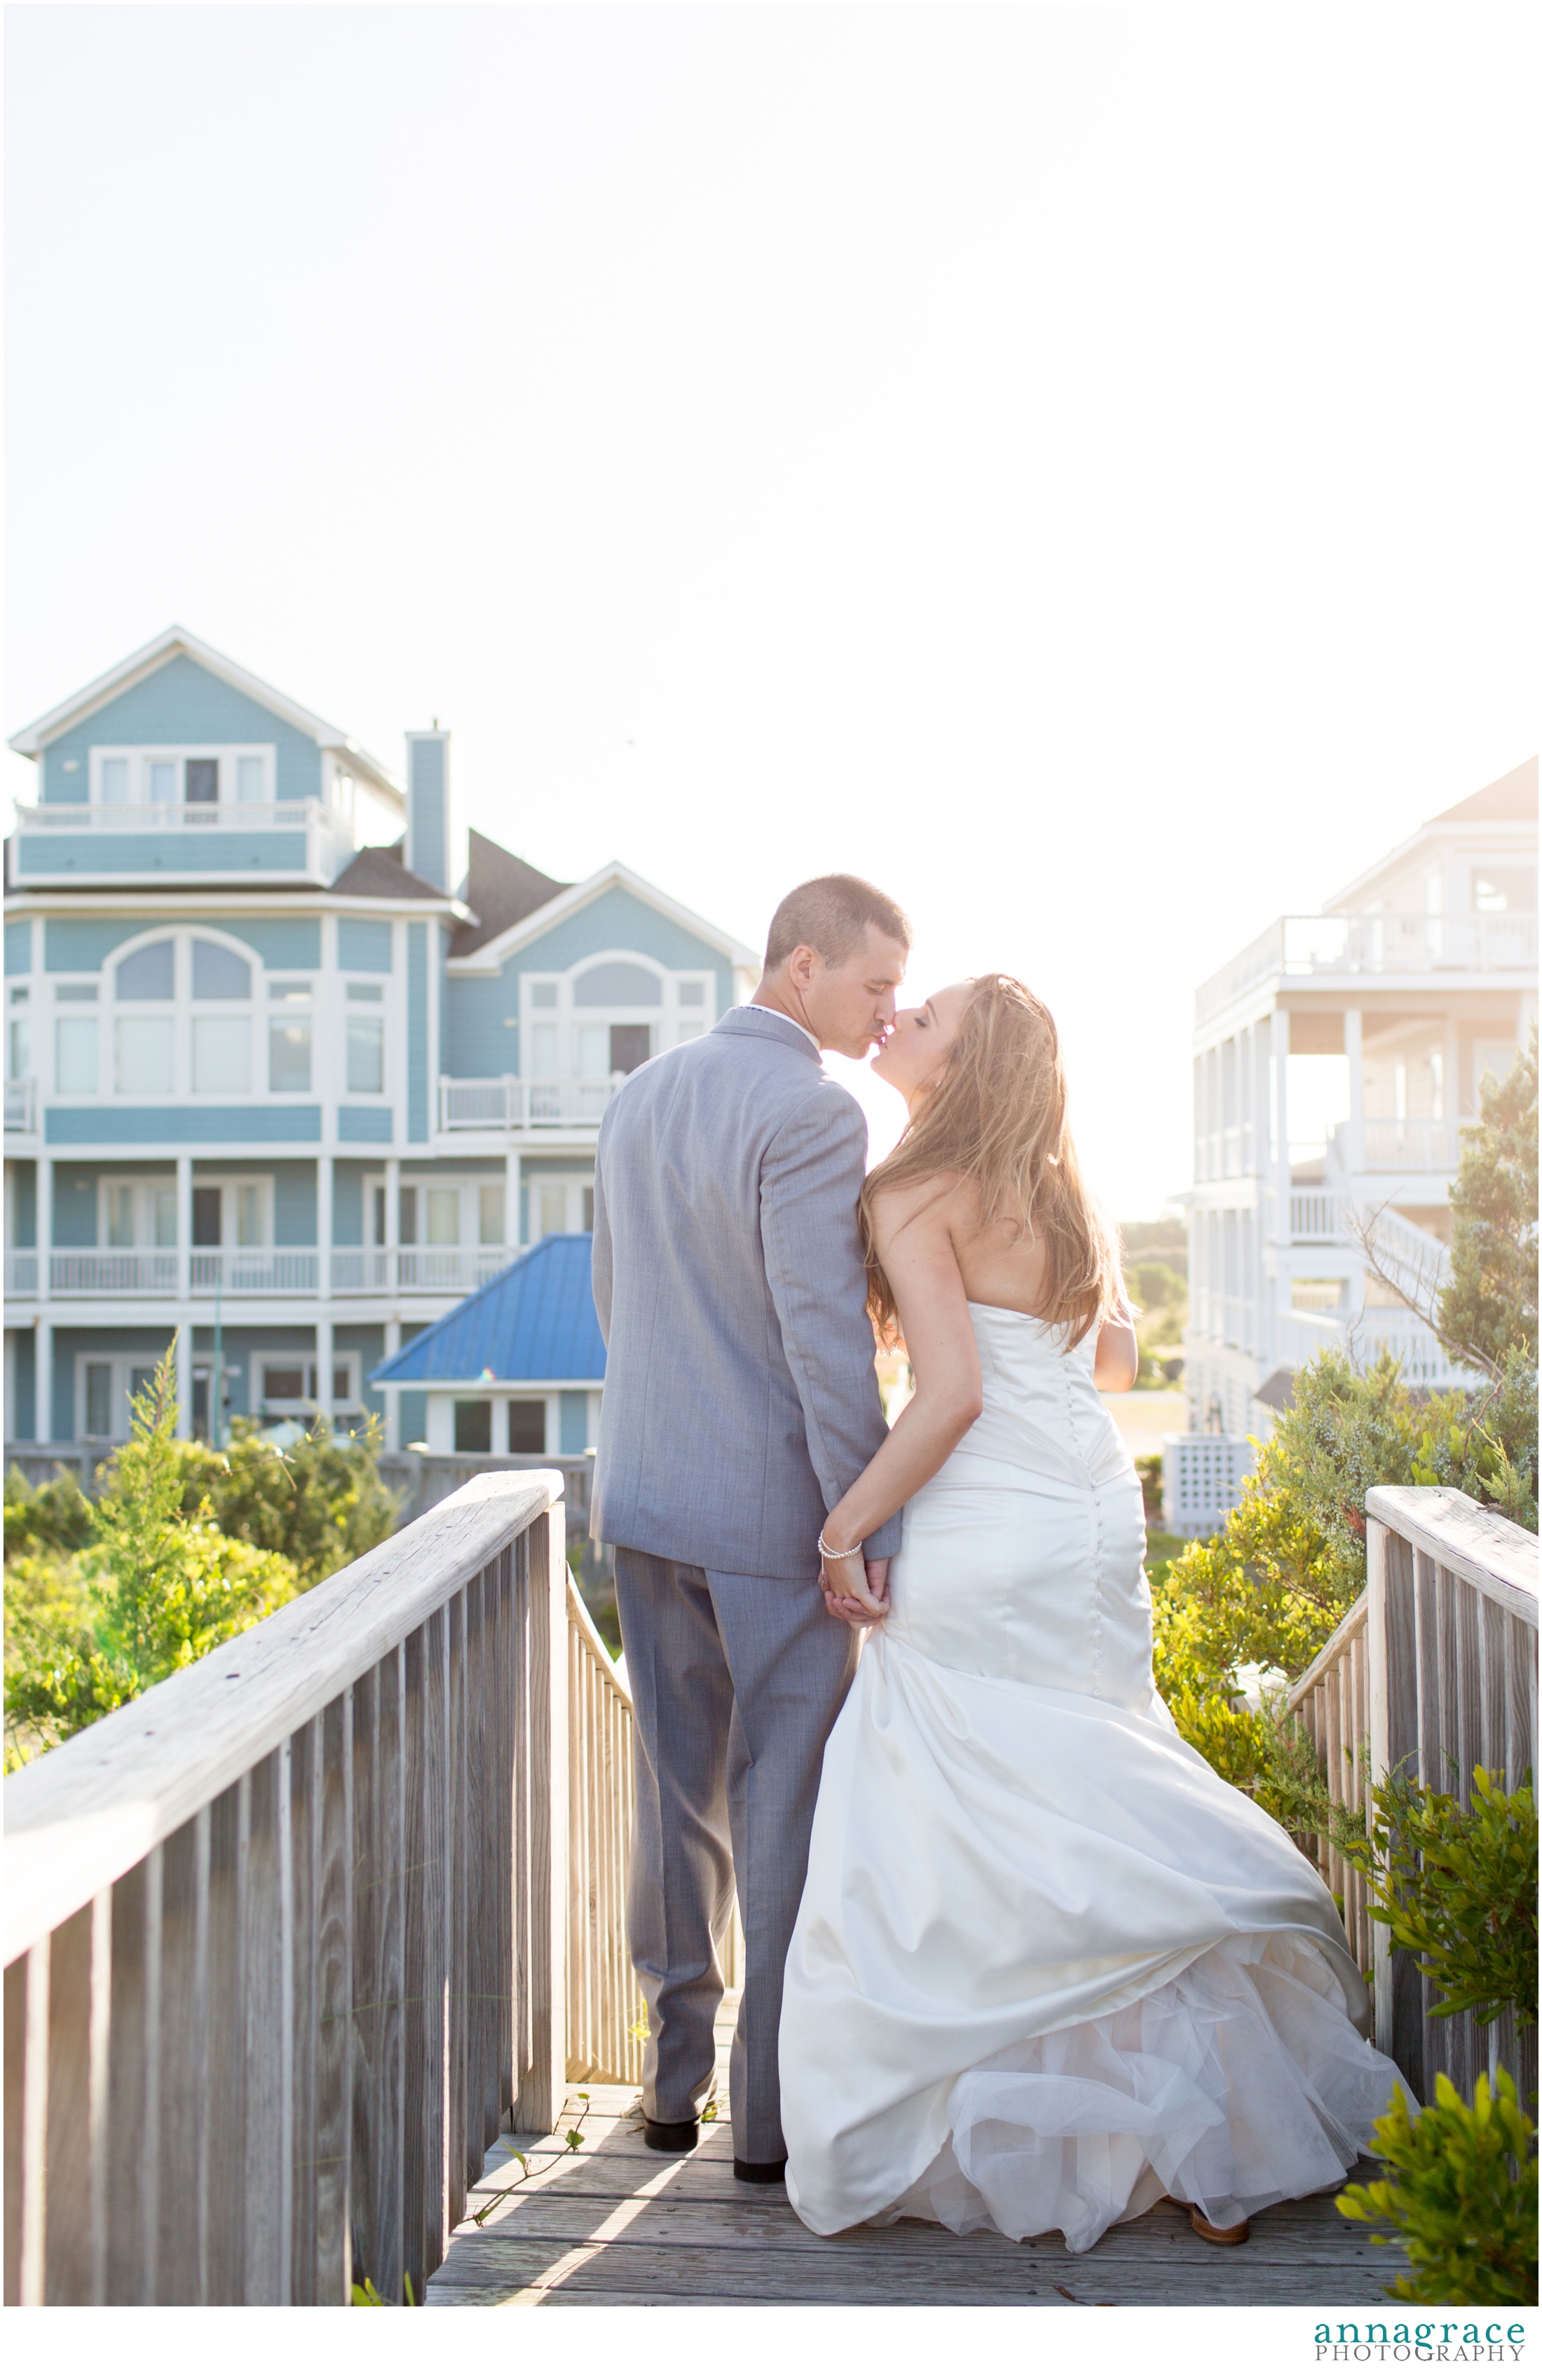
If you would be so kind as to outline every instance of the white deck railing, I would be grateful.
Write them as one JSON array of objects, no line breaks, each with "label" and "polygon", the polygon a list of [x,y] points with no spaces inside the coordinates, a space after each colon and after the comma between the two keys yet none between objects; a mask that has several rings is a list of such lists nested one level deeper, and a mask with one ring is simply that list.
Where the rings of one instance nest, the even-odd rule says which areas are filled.
[{"label": "white deck railing", "polygon": [[439,1128],[442,1134],[540,1127],[597,1126],[610,1099],[625,1076],[617,1074],[604,1077],[543,1080],[509,1076],[495,1078],[439,1078]]},{"label": "white deck railing", "polygon": [[[1537,1767],[1537,1538],[1453,1489],[1377,1487],[1367,1496],[1367,1587],[1286,1701],[1325,1766],[1330,1797],[1339,1805],[1366,1812],[1370,1783],[1395,1769],[1469,1803],[1473,1768],[1480,1765],[1513,1790]],[[1377,2042],[1397,2062],[1420,2098],[1433,2097],[1435,2073],[1444,2070],[1464,2093],[1496,2061],[1506,2065],[1533,2102],[1536,2088],[1536,2023],[1520,2032],[1507,2017],[1480,2032],[1469,2015],[1436,2022],[1427,2012],[1440,1997],[1408,1952],[1392,1952],[1387,1928],[1369,1924],[1365,1882],[1326,1841],[1313,1839],[1311,1848],[1331,1889],[1343,1896],[1346,1926],[1357,1964],[1374,1971]]]},{"label": "white deck railing", "polygon": [[347,832],[346,818],[316,800],[273,803],[237,802],[130,804],[50,803],[16,806],[18,833],[161,833],[185,831],[234,833],[305,829],[319,821],[336,832]]},{"label": "white deck railing", "polygon": [[1301,916],[1281,917],[1199,988],[1196,994],[1196,1020],[1202,1024],[1257,986],[1273,978],[1522,973],[1536,970],[1537,951],[1536,914],[1517,912],[1424,914],[1416,912]]}]

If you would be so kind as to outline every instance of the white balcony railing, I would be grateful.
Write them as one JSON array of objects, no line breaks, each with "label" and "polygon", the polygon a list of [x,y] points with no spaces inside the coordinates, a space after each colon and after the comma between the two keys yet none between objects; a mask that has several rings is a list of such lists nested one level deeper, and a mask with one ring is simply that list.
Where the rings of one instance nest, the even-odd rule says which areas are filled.
[{"label": "white balcony railing", "polygon": [[[347,816],[317,800],[274,803],[176,803],[121,805],[59,803],[18,805],[12,858],[13,882],[84,881],[98,874],[113,877],[135,872],[132,853],[125,866],[123,842],[194,835],[204,846],[194,859],[176,856],[168,872],[249,874],[253,865],[264,865],[263,855],[251,852],[250,837],[261,834],[304,834],[306,841],[303,863],[267,861],[287,875],[298,874],[330,883],[355,842],[354,823]],[[94,837],[117,846],[98,863],[90,847]],[[52,847],[59,837],[79,847],[65,857]]]},{"label": "white balcony railing", "polygon": [[[334,1249],[329,1279],[333,1294],[409,1293],[455,1298],[483,1286],[515,1261],[519,1251],[498,1245]],[[314,1294],[322,1281],[321,1254],[311,1247],[193,1248],[188,1255],[188,1292],[197,1300]],[[176,1248],[54,1250],[46,1260],[50,1291],[54,1296],[103,1298],[155,1296],[176,1299],[180,1269]],[[5,1252],[5,1288],[7,1297],[34,1298],[39,1294],[40,1265],[36,1250],[15,1249]]]},{"label": "white balcony railing", "polygon": [[54,1251],[48,1263],[52,1294],[66,1296],[163,1295],[176,1298],[178,1286],[178,1257],[176,1248],[122,1249]]},{"label": "white balcony railing", "polygon": [[517,1252],[494,1245],[334,1249],[330,1269],[334,1294],[404,1292],[441,1295],[461,1295],[484,1285],[513,1262]]},{"label": "white balcony railing", "polygon": [[1460,1122],[1455,1119],[1406,1119],[1366,1117],[1363,1125],[1366,1171],[1373,1172],[1424,1172],[1445,1173],[1454,1172],[1460,1161]]},{"label": "white balcony railing", "polygon": [[227,1249],[194,1249],[190,1255],[190,1287],[193,1296],[272,1294],[314,1292],[318,1279],[318,1251],[311,1249],[290,1247],[252,1247]]},{"label": "white balcony railing", "polygon": [[1536,968],[1537,939],[1536,913],[1508,912],[1486,913],[1374,913],[1287,917],[1280,919],[1200,987],[1196,995],[1196,1019],[1202,1023],[1269,978],[1528,973]]},{"label": "white balcony railing", "polygon": [[33,1077],[6,1080],[5,1087],[4,1126],[8,1133],[29,1134],[36,1130],[36,1086]]},{"label": "white balcony railing", "polygon": [[445,1133],[598,1125],[608,1101],[626,1076],[619,1073],[605,1077],[542,1080],[506,1076],[499,1078],[440,1078],[439,1130]]},{"label": "white balcony railing", "polygon": [[317,812],[344,828],[346,820],[317,801],[304,800],[284,803],[169,803],[133,805],[53,803],[16,806],[18,832],[160,833],[170,832],[244,832],[306,828]]}]

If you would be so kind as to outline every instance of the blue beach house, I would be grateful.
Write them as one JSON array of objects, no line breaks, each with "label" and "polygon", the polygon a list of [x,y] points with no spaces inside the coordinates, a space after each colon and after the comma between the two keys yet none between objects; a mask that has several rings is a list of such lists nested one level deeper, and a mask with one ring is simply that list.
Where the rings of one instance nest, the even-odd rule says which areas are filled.
[{"label": "blue beach house", "polygon": [[[555,1236],[576,1262],[589,1223],[599,1118],[618,1083],[648,1056],[704,1031],[753,987],[758,955],[616,861],[577,883],[558,882],[475,831],[457,861],[447,731],[408,731],[399,776],[339,728],[175,627],[10,739],[37,767],[36,800],[19,805],[5,859],[5,1393],[8,1443],[89,1459],[128,1433],[128,1398],[176,1335],[185,1433],[212,1436],[236,1412],[271,1422],[323,1413],[344,1427],[378,1409],[392,1446],[480,1428],[457,1414],[463,1392],[394,1360],[467,1298]],[[492,1446],[512,1430],[524,1451],[563,1451],[600,1373],[547,1368],[485,1400]],[[579,1445],[595,1441],[588,1403]]]}]

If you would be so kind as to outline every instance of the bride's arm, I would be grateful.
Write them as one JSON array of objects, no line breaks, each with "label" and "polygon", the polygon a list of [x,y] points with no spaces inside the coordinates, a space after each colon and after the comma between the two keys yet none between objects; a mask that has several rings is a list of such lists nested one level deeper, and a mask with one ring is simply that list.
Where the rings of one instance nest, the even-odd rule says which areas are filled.
[{"label": "bride's arm", "polygon": [[1139,1372],[1139,1353],[1135,1324],[1125,1302],[1121,1311],[1105,1319],[1099,1332],[1095,1354],[1093,1377],[1095,1388],[1120,1394],[1133,1388]]},{"label": "bride's arm", "polygon": [[[981,1410],[982,1394],[979,1358],[950,1228],[951,1199],[934,1196],[934,1184],[880,1196],[873,1215],[878,1251],[894,1295],[917,1390],[875,1455],[829,1515],[822,1533],[826,1546],[856,1548],[938,1471]],[[836,1595],[876,1613],[887,1608],[870,1596],[861,1560],[854,1553],[850,1560],[824,1564],[827,1580]]]}]

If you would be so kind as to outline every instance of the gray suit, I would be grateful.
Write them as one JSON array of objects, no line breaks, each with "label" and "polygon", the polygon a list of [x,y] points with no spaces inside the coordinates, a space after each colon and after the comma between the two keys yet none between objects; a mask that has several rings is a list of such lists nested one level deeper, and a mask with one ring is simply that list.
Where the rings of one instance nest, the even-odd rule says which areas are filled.
[{"label": "gray suit", "polygon": [[[825,1517],[884,1438],[856,1211],[866,1156],[866,1123],[855,1100],[825,1076],[808,1038],[776,1012],[748,1007],[637,1072],[610,1103],[600,1134],[595,1188],[594,1293],[609,1355],[591,1521],[594,1536],[615,1547],[618,1606],[635,1706],[637,1814],[628,1904],[630,1941],[651,2018],[644,2076],[645,2111],[666,2123],[688,2120],[710,2079],[721,1976],[716,1959],[736,1873],[747,1955],[731,2077],[735,2154],[758,2164],[783,2156],[776,2058],[783,1965],[802,1888],[823,1745],[850,1682],[856,1639],[823,1610],[814,1544]],[[871,1555],[898,1550],[898,1518],[868,1541]]]}]

